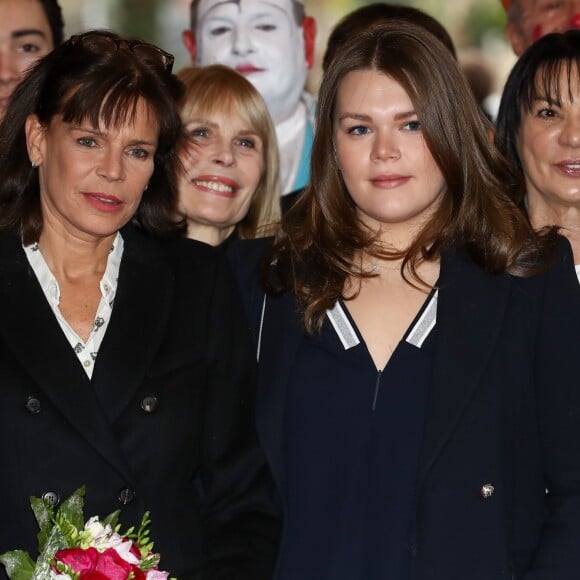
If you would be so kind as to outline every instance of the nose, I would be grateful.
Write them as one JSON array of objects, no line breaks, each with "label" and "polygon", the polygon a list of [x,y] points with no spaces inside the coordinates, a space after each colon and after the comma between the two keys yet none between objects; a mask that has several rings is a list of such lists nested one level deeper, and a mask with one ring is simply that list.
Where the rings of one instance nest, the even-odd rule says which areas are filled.
[{"label": "nose", "polygon": [[16,68],[11,55],[10,52],[5,49],[0,49],[0,83],[8,83],[13,82],[18,80],[19,76],[18,70]]},{"label": "nose", "polygon": [[374,141],[371,153],[371,157],[373,161],[385,161],[391,159],[398,159],[401,155],[400,149],[395,136],[390,134],[382,134],[378,130]]},{"label": "nose", "polygon": [[219,140],[215,145],[211,154],[211,162],[218,165],[222,166],[227,167],[234,165],[235,161],[235,157],[232,148],[231,144],[223,140]]},{"label": "nose", "polygon": [[99,165],[97,171],[98,175],[104,178],[108,181],[122,181],[125,177],[124,159],[123,152],[112,148],[104,151]]},{"label": "nose", "polygon": [[560,136],[560,142],[564,145],[570,147],[580,147],[580,112],[578,112],[574,115],[570,115],[563,126],[562,132]]},{"label": "nose", "polygon": [[250,33],[249,33],[247,25],[243,22],[240,22],[236,28],[235,33],[235,37],[234,44],[233,48],[234,54],[243,56],[253,52],[253,50]]}]

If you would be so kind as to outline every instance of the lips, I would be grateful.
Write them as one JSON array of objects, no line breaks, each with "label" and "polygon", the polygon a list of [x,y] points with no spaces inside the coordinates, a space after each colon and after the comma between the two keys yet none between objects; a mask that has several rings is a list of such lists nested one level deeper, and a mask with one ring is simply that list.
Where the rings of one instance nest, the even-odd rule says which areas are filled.
[{"label": "lips", "polygon": [[113,195],[107,194],[100,192],[84,192],[83,194],[90,205],[103,212],[108,213],[113,213],[119,210],[123,205],[122,200]]},{"label": "lips", "polygon": [[225,177],[212,175],[204,175],[191,179],[191,182],[199,189],[203,191],[217,194],[226,197],[234,197],[237,193],[240,187],[236,181]]},{"label": "lips", "polygon": [[264,69],[257,67],[250,63],[242,63],[235,67],[236,71],[243,75],[247,75],[257,73],[263,72]]},{"label": "lips", "polygon": [[392,189],[403,185],[407,183],[412,177],[404,175],[396,174],[381,174],[370,179],[371,184],[377,188],[388,189]]},{"label": "lips", "polygon": [[556,166],[561,172],[570,177],[576,178],[580,178],[580,159],[575,160],[567,160],[557,163]]}]

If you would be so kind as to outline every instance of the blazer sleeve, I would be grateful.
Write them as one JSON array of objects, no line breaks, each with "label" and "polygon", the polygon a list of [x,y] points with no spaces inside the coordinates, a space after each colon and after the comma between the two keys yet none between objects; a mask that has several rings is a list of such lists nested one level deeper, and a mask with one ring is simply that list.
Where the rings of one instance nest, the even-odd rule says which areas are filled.
[{"label": "blazer sleeve", "polygon": [[211,334],[208,357],[210,361],[204,431],[201,482],[203,529],[204,580],[256,580],[272,578],[277,552],[279,533],[279,505],[269,468],[257,440],[254,417],[255,359],[234,279],[222,253],[216,256],[216,277],[209,324]]},{"label": "blazer sleeve", "polygon": [[561,255],[548,275],[543,302],[543,316],[540,322],[535,362],[536,393],[542,457],[545,477],[547,514],[541,542],[530,570],[524,576],[524,580],[570,580],[580,578],[580,287],[575,274],[572,255],[568,242],[563,239]]}]

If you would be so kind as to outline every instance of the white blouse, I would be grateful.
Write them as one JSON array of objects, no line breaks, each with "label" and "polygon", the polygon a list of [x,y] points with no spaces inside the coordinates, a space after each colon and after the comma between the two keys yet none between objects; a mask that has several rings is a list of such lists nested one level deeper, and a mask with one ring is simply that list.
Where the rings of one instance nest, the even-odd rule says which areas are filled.
[{"label": "white blouse", "polygon": [[56,279],[50,270],[36,243],[23,247],[30,265],[35,274],[47,300],[66,338],[76,354],[88,377],[92,377],[95,361],[110,319],[117,287],[120,265],[123,253],[124,243],[121,234],[117,233],[109,254],[105,271],[100,283],[101,297],[97,310],[92,330],[86,342],[81,339],[64,318],[59,308],[60,296],[60,289]]}]

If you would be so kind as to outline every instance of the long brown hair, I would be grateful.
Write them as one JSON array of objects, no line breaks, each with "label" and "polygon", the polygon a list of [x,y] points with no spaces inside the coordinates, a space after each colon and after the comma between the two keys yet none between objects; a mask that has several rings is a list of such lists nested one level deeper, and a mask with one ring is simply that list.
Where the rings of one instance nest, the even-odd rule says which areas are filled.
[{"label": "long brown hair", "polygon": [[[325,311],[344,295],[345,281],[352,277],[362,278],[372,275],[361,269],[359,256],[362,251],[381,259],[402,259],[401,273],[411,272],[410,284],[425,285],[416,272],[420,262],[439,259],[442,251],[451,245],[464,247],[474,261],[490,273],[508,272],[517,276],[529,276],[544,269],[544,257],[554,245],[555,236],[550,231],[541,237],[534,234],[523,212],[514,205],[508,194],[509,185],[515,177],[512,167],[493,146],[491,126],[475,102],[469,86],[448,49],[430,33],[411,23],[393,20],[358,35],[343,47],[324,75],[319,94],[316,129],[311,162],[311,181],[304,194],[283,218],[282,228],[268,261],[276,263],[275,283],[270,282],[270,289],[289,289],[295,293],[303,309],[306,328],[311,331],[322,322]],[[342,81],[350,71],[376,70],[389,76],[401,85],[410,97],[419,120],[426,143],[445,179],[446,191],[431,220],[423,227],[409,247],[401,251],[385,249],[361,222],[340,173],[333,147],[334,117],[337,94]]]}]

